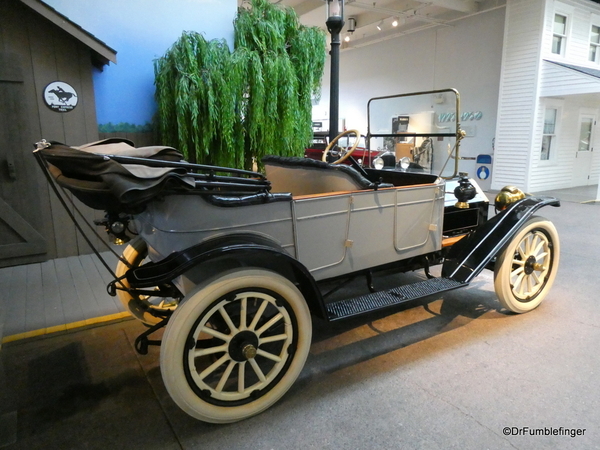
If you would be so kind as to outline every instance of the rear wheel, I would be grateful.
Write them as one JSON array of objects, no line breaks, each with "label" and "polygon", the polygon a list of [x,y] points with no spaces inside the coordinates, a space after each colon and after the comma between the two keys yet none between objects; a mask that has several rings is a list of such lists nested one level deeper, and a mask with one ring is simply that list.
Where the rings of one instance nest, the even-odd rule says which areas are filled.
[{"label": "rear wheel", "polygon": [[300,374],[309,352],[312,332],[310,313],[302,294],[289,280],[273,272],[257,269],[236,269],[200,286],[187,297],[170,319],[162,341],[160,364],[164,383],[173,400],[188,414],[205,422],[226,423],[241,420],[262,412],[284,395]]},{"label": "rear wheel", "polygon": [[495,267],[494,280],[495,290],[501,304],[507,309],[516,313],[524,313],[536,308],[543,300],[549,291],[555,279],[559,263],[560,246],[558,234],[553,224],[545,218],[534,216],[528,220],[497,259]]}]

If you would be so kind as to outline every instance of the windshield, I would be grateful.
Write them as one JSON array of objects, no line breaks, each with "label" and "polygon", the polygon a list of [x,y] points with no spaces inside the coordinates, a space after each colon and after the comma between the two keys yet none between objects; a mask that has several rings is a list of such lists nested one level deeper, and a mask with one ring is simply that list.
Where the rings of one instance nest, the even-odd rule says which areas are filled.
[{"label": "windshield", "polygon": [[410,94],[373,98],[368,102],[368,126],[366,144],[369,149],[395,153],[397,160],[408,158],[410,162],[426,172],[445,177],[455,176],[458,169],[458,154],[457,135],[461,137],[459,118],[460,101],[458,91],[451,89],[447,89]]}]

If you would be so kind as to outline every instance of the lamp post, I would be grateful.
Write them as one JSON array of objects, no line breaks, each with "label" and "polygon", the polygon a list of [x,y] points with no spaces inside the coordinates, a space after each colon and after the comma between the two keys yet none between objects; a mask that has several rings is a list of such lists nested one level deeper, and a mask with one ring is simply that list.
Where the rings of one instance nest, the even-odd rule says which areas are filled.
[{"label": "lamp post", "polygon": [[331,37],[330,61],[331,65],[330,72],[330,115],[329,113],[330,123],[329,138],[330,142],[338,135],[339,113],[339,69],[340,33],[344,25],[343,13],[344,5],[344,0],[326,0],[326,10],[327,16],[326,25]]}]

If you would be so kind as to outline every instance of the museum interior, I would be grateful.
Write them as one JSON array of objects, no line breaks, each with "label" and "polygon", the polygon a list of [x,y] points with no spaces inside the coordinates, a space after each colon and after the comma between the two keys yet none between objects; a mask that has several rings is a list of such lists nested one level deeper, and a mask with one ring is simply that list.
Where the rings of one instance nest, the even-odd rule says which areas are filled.
[{"label": "museum interior", "polygon": [[596,344],[600,338],[600,308],[596,302],[600,240],[600,127],[600,0],[144,0],[2,0],[0,10],[0,449],[161,448],[186,449],[448,449],[597,448],[600,416]]}]

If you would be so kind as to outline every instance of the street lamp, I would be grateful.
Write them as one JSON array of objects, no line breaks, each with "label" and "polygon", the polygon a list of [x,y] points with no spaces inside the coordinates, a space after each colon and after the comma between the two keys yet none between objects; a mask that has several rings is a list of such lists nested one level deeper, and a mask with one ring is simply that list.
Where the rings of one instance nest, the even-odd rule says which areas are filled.
[{"label": "street lamp", "polygon": [[331,62],[330,81],[330,127],[329,136],[330,142],[338,135],[339,113],[339,54],[341,41],[340,40],[340,33],[344,25],[343,13],[344,7],[344,0],[326,0],[326,12],[327,16],[326,25],[331,37],[330,62]]}]

